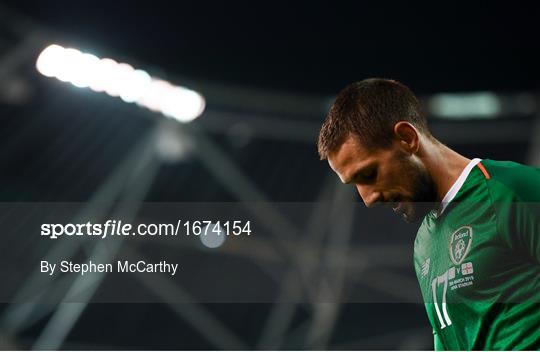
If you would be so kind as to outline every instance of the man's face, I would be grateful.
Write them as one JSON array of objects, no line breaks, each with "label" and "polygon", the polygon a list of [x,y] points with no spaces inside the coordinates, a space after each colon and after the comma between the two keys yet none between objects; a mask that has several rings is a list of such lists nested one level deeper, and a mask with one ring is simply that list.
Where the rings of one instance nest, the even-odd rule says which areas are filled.
[{"label": "man's face", "polygon": [[382,203],[390,207],[397,213],[402,215],[405,221],[414,222],[422,218],[431,210],[436,199],[436,194],[433,181],[423,164],[416,156],[409,153],[403,149],[399,142],[393,142],[391,146],[387,148],[374,150],[365,148],[357,138],[350,135],[337,150],[329,154],[328,161],[331,167],[340,178],[343,183],[353,184],[366,205],[370,207],[376,203]]}]

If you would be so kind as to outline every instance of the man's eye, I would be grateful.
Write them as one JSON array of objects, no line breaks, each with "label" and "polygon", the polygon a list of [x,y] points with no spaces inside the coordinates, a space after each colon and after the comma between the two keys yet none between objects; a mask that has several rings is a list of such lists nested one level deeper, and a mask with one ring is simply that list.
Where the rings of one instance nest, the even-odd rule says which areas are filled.
[{"label": "man's eye", "polygon": [[364,179],[369,180],[374,180],[376,178],[377,174],[377,173],[376,169],[369,169],[364,175]]},{"label": "man's eye", "polygon": [[358,178],[363,182],[370,182],[375,180],[377,176],[377,170],[375,169],[369,169],[371,170],[367,170],[358,174]]}]

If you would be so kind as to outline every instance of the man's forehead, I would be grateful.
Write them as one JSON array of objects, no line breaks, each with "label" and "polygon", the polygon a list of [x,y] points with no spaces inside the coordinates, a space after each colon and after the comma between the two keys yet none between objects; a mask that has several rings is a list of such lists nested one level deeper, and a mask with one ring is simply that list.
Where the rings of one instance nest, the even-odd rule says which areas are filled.
[{"label": "man's forehead", "polygon": [[362,144],[357,138],[353,136],[348,136],[344,141],[336,150],[329,155],[331,159],[336,160],[339,164],[347,162],[354,160],[358,160],[367,159],[372,153],[365,147]]},{"label": "man's forehead", "polygon": [[348,174],[362,167],[362,165],[367,164],[373,153],[363,146],[358,139],[350,135],[340,146],[337,150],[329,154],[328,161],[330,166],[345,183],[352,175]]}]

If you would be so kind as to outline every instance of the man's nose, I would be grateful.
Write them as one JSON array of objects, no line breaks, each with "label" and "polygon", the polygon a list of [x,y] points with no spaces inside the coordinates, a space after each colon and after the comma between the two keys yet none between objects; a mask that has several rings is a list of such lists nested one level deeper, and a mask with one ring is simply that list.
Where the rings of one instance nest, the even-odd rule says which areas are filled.
[{"label": "man's nose", "polygon": [[371,187],[356,185],[356,188],[359,194],[367,207],[369,208],[371,207],[381,199],[381,193],[372,189]]}]

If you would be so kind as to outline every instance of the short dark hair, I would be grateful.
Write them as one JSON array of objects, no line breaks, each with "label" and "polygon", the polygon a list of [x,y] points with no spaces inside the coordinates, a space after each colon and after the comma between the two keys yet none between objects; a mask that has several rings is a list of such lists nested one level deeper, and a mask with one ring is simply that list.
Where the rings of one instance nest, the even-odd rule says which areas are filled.
[{"label": "short dark hair", "polygon": [[384,148],[391,144],[394,125],[401,120],[409,122],[422,132],[431,137],[425,117],[422,111],[419,101],[409,88],[398,81],[378,78],[371,78],[350,84],[339,93],[328,114],[320,130],[318,141],[318,150],[321,160],[327,159],[329,153],[336,150],[350,134],[357,136],[362,144],[368,148]]}]

